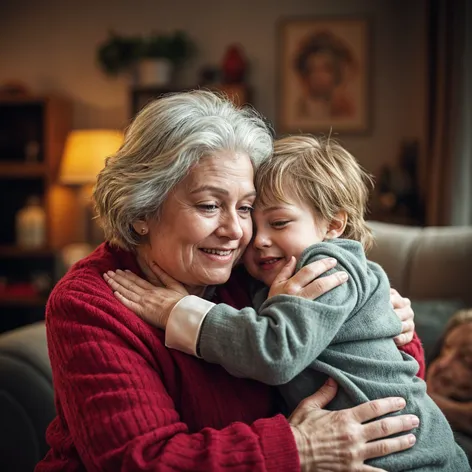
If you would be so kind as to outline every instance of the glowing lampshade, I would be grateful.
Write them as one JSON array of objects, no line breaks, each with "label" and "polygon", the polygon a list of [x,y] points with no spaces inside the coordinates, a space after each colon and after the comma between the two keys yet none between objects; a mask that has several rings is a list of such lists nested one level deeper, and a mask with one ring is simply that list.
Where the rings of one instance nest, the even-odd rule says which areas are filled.
[{"label": "glowing lampshade", "polygon": [[119,148],[123,141],[123,133],[117,130],[96,129],[98,130],[74,130],[69,134],[66,142],[60,170],[60,183],[67,185],[82,185],[95,182],[97,175],[104,166],[104,162],[105,158],[115,153]]}]

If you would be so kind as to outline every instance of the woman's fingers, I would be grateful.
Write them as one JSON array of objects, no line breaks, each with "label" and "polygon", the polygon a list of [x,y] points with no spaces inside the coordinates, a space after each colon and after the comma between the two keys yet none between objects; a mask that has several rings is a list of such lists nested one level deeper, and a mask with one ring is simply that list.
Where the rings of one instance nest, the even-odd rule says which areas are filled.
[{"label": "woman's fingers", "polygon": [[362,423],[372,420],[375,418],[391,413],[399,411],[405,407],[406,403],[404,399],[400,397],[390,397],[371,401],[349,409],[355,420]]},{"label": "woman's fingers", "polygon": [[414,415],[399,415],[385,418],[363,425],[364,438],[368,441],[372,441],[377,439],[384,438],[391,435],[408,431],[419,426],[419,419]]},{"label": "woman's fingers", "polygon": [[320,409],[325,407],[329,402],[333,400],[336,394],[338,389],[338,385],[333,379],[329,378],[322,387],[313,394],[302,401],[306,406],[310,406],[311,408]]},{"label": "woman's fingers", "polygon": [[411,448],[415,444],[416,440],[415,436],[412,434],[402,436],[375,441],[365,445],[364,454],[365,460],[372,458],[384,456],[393,453],[402,451]]},{"label": "woman's fingers", "polygon": [[391,288],[390,291],[390,299],[394,309],[400,309],[404,308],[411,307],[411,303],[410,299],[401,296],[395,289]]},{"label": "woman's fingers", "polygon": [[411,307],[412,306],[410,306],[403,308],[395,309],[395,311],[397,315],[400,319],[402,321],[413,320],[414,318],[414,313]]}]

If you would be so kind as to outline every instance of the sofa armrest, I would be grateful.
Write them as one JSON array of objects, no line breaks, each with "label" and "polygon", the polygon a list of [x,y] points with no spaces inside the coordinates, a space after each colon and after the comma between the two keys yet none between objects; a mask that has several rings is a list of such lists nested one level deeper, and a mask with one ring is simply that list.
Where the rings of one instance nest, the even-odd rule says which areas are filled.
[{"label": "sofa armrest", "polygon": [[378,263],[386,270],[392,285],[404,296],[419,300],[460,300],[472,307],[472,293],[469,276],[472,259],[472,227],[429,227],[425,228],[411,227],[375,222],[368,222],[374,233],[375,243],[369,254],[369,258]]}]

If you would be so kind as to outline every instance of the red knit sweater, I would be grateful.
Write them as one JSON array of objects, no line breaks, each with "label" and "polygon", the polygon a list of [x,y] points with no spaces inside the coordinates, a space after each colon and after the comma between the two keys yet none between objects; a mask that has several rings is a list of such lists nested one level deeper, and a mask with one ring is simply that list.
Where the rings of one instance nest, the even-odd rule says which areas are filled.
[{"label": "red knit sweater", "polygon": [[[165,347],[163,332],[151,327],[117,301],[102,278],[106,270],[129,269],[142,275],[132,254],[103,244],[90,256],[72,268],[53,290],[48,303],[46,317],[49,352],[52,366],[56,399],[57,416],[48,429],[47,436],[51,449],[46,458],[36,467],[36,472],[85,470],[94,471],[215,471],[300,470],[296,446],[287,420],[275,411],[275,390],[254,381],[231,377],[223,368]],[[234,278],[217,295],[218,299],[239,308],[249,305],[247,297]],[[420,343],[416,340],[407,351],[422,361]]]}]

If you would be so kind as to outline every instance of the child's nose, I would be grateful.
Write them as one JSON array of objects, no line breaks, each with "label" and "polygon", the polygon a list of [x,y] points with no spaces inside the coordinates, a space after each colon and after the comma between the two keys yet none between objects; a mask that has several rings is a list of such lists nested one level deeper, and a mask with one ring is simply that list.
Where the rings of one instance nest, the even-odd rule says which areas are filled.
[{"label": "child's nose", "polygon": [[258,249],[267,248],[265,247],[270,247],[270,239],[264,234],[260,232],[258,232],[255,237],[254,242],[254,246]]}]

